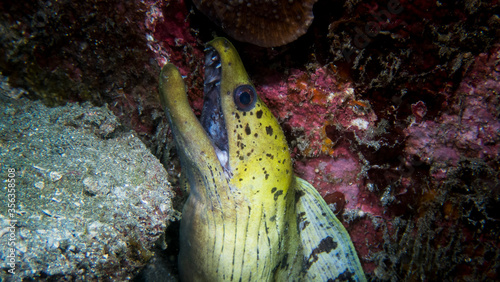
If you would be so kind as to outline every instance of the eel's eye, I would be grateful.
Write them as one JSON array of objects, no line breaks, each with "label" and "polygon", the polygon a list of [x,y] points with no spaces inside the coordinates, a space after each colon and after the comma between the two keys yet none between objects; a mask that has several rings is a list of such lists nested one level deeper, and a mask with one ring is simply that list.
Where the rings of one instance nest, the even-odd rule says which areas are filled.
[{"label": "eel's eye", "polygon": [[244,111],[248,111],[254,108],[257,100],[257,95],[255,89],[250,85],[239,85],[234,91],[234,101],[238,109]]}]

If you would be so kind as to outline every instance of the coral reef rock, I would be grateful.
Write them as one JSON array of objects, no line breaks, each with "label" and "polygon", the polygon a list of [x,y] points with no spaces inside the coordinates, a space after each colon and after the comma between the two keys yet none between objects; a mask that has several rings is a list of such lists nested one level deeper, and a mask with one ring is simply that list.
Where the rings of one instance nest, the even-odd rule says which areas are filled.
[{"label": "coral reef rock", "polygon": [[[0,109],[0,169],[6,189],[0,196],[0,245],[1,269],[0,280],[17,281],[45,279],[63,281],[94,281],[106,279],[121,281],[131,279],[153,255],[152,247],[176,214],[171,207],[172,193],[165,169],[149,151],[133,131],[123,129],[109,109],[105,107],[93,107],[89,103],[79,104],[71,103],[62,107],[48,108],[40,103],[22,99],[12,99],[5,94],[16,92],[2,87]],[[7,192],[8,179],[15,179]],[[14,264],[9,266],[12,256]]]},{"label": "coral reef rock", "polygon": [[223,1],[219,0],[216,1],[194,0],[196,7],[221,27],[226,32],[236,40],[247,42],[264,47],[271,47],[283,45],[292,42],[302,35],[305,34],[314,17],[312,9],[314,4],[317,0],[295,1],[291,0],[255,1],[241,1],[227,0]]}]

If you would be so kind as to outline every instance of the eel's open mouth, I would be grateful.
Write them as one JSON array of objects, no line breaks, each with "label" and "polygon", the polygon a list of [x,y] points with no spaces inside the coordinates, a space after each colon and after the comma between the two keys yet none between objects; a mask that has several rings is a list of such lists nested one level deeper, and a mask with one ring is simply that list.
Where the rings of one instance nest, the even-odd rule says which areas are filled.
[{"label": "eel's open mouth", "polygon": [[218,158],[225,171],[229,172],[228,159],[228,139],[223,112],[221,107],[220,90],[220,82],[222,74],[221,59],[216,49],[210,47],[206,48],[205,65],[204,94],[204,102],[200,122],[206,133],[213,143],[214,148]]}]

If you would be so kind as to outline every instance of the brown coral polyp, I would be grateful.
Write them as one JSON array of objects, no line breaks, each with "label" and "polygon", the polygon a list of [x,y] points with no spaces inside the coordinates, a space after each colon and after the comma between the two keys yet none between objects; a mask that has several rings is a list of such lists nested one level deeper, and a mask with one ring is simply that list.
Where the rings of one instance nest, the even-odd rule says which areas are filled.
[{"label": "brown coral polyp", "polygon": [[219,25],[228,34],[237,40],[247,42],[264,47],[271,47],[283,45],[292,42],[305,33],[310,25],[314,17],[312,12],[313,4],[318,0],[309,0],[305,1],[291,0],[193,0],[196,7],[213,21]]}]

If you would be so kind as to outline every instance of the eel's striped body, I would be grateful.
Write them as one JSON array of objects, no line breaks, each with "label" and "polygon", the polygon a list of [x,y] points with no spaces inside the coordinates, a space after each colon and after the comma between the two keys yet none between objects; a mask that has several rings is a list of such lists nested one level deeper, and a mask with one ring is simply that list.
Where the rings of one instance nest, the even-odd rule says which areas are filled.
[{"label": "eel's striped body", "polygon": [[182,281],[366,281],[365,277],[349,235],[318,193],[309,183],[293,175],[291,159],[285,137],[276,119],[257,95],[237,53],[231,43],[223,38],[217,38],[208,44],[205,66],[205,98],[202,116],[199,122],[189,106],[183,81],[179,72],[175,66],[168,64],[163,68],[160,77],[160,96],[171,125],[181,162],[185,186],[190,193],[183,210],[180,234],[179,270]]}]

